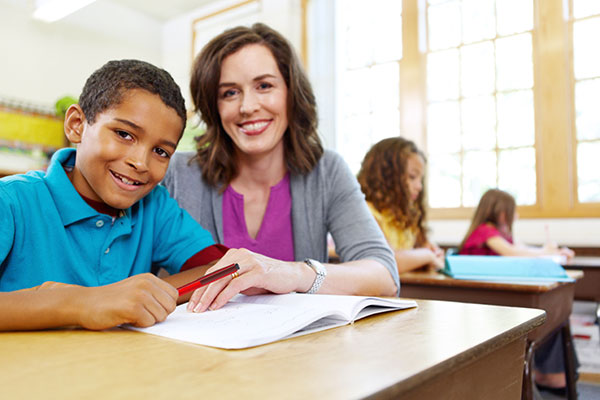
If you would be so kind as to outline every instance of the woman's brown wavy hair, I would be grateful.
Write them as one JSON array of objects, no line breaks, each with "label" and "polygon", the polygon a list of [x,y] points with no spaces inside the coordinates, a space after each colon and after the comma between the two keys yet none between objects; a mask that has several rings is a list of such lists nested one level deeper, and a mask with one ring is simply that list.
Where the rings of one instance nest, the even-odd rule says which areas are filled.
[{"label": "woman's brown wavy hair", "polygon": [[503,212],[508,231],[507,233],[512,236],[512,227],[514,220],[516,205],[516,201],[512,195],[504,191],[497,189],[488,189],[482,196],[476,209],[470,226],[459,247],[459,252],[463,247],[465,242],[477,227],[483,224],[488,223],[493,225],[499,229],[499,218]]},{"label": "woman's brown wavy hair", "polygon": [[317,117],[316,102],[311,86],[298,58],[289,42],[280,33],[261,23],[256,23],[250,27],[240,26],[225,31],[211,40],[202,50],[194,61],[190,86],[192,96],[196,111],[206,125],[206,132],[197,139],[197,153],[196,158],[201,167],[204,180],[215,187],[222,185],[220,189],[224,189],[238,173],[235,157],[234,144],[223,128],[218,109],[218,88],[222,64],[225,58],[248,45],[257,44],[267,47],[271,52],[287,86],[287,106],[288,128],[284,135],[284,157],[288,170],[293,173],[306,174],[312,170],[323,154],[323,147],[317,132]]},{"label": "woman's brown wavy hair", "polygon": [[393,137],[384,139],[372,146],[365,156],[359,173],[357,177],[366,199],[380,212],[386,211],[392,214],[399,229],[416,229],[418,233],[416,247],[426,244],[426,229],[424,225],[426,214],[424,203],[425,195],[425,183],[423,189],[414,203],[410,202],[410,196],[406,181],[407,160],[411,154],[417,154],[425,160],[425,156],[412,141],[399,137]]}]

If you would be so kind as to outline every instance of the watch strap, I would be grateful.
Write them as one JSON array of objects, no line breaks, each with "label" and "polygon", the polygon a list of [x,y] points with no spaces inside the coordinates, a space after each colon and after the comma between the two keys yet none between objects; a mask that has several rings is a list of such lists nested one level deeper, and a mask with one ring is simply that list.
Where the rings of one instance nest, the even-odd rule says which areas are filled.
[{"label": "watch strap", "polygon": [[327,274],[327,271],[323,264],[318,261],[308,258],[304,259],[305,264],[315,271],[316,275],[315,279],[310,289],[305,293],[310,294],[317,293],[321,286]]}]

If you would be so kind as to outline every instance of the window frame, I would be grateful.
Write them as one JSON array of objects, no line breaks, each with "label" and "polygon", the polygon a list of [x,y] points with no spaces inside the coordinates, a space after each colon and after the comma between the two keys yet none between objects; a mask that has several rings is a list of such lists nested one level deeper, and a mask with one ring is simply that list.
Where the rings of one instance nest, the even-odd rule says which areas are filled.
[{"label": "window frame", "polygon": [[[536,205],[518,206],[519,216],[526,218],[551,218],[600,217],[600,203],[580,203],[577,199],[576,139],[574,94],[575,84],[573,69],[573,35],[572,0],[568,1],[569,10],[563,10],[563,0],[534,0],[534,27],[532,33],[534,80],[533,92],[534,106],[536,164]],[[406,42],[422,36],[426,29],[426,0],[403,0],[404,18],[413,18],[415,21],[403,21],[405,28],[414,30],[403,32],[403,43],[405,62],[403,66],[420,75],[421,135],[423,139],[418,144],[423,148],[427,138],[426,119],[426,109],[427,105],[426,92],[425,46],[412,46]],[[474,210],[473,206],[455,208],[429,208],[429,219],[461,219],[470,218]],[[401,92],[401,103],[407,96]],[[408,127],[402,124],[403,132],[407,132]],[[401,76],[409,75],[402,69]],[[403,108],[401,118],[407,113]],[[416,50],[422,54],[412,54]]]}]

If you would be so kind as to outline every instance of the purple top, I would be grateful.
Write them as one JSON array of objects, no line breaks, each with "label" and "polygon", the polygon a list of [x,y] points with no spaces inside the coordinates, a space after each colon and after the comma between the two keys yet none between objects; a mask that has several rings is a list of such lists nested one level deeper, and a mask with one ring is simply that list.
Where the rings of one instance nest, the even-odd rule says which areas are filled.
[{"label": "purple top", "polygon": [[261,225],[255,239],[251,238],[248,232],[245,220],[243,195],[238,193],[229,185],[224,192],[222,203],[224,245],[231,248],[244,248],[257,253],[283,261],[294,261],[294,251],[291,212],[292,201],[290,191],[289,172],[280,182],[270,188],[270,195]]},{"label": "purple top", "polygon": [[493,237],[500,236],[505,239],[510,243],[514,243],[511,237],[505,234],[492,225],[487,223],[485,223],[478,226],[465,241],[463,246],[459,254],[464,255],[499,255],[486,245],[487,240]]}]

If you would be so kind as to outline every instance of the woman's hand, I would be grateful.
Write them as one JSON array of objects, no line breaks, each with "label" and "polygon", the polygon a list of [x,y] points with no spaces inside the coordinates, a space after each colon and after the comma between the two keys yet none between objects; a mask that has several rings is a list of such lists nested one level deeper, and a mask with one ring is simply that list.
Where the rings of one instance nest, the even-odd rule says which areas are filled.
[{"label": "woman's hand", "polygon": [[281,294],[296,291],[306,292],[310,287],[315,277],[315,272],[303,263],[297,262],[285,262],[270,258],[250,251],[246,249],[230,249],[221,260],[207,271],[207,273],[236,262],[240,267],[237,278],[229,277],[223,278],[197,290],[192,294],[187,307],[188,311],[202,312],[208,309],[214,310],[222,307],[232,298],[239,293],[250,295],[269,293]]}]

